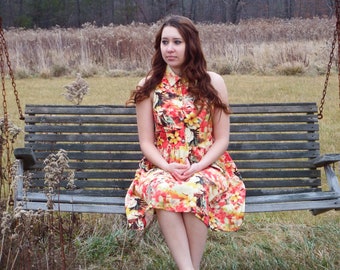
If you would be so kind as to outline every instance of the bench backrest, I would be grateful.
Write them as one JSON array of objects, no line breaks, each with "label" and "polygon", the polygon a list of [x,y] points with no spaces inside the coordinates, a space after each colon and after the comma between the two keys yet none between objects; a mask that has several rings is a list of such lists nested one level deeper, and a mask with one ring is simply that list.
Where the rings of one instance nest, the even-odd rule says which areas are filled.
[{"label": "bench backrest", "polygon": [[[39,105],[26,105],[25,147],[31,147],[36,155],[38,163],[31,168],[33,184],[32,189],[42,187],[44,178],[43,161],[51,153],[55,153],[60,149],[66,150],[68,154],[70,169],[75,171],[75,183],[78,195],[124,196],[142,156],[139,146],[134,108],[130,107],[105,105],[83,106]],[[317,191],[321,189],[321,183],[320,172],[310,163],[310,159],[319,155],[319,142],[317,108],[315,103],[283,103],[279,104],[252,104],[246,105],[236,104],[231,106],[233,113],[231,117],[231,133],[229,150],[243,177],[247,188],[247,196]],[[68,193],[73,191],[61,189],[61,193]]]}]

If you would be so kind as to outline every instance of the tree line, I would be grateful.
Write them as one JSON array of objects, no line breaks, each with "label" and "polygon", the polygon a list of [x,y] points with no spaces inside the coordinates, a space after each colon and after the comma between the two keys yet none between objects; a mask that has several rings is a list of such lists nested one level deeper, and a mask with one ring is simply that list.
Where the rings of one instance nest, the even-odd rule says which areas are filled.
[{"label": "tree line", "polygon": [[4,28],[12,27],[35,28],[49,28],[57,26],[64,27],[80,27],[85,23],[94,23],[99,26],[113,24],[129,24],[133,22],[152,23],[157,21],[169,14],[177,14],[186,16],[197,22],[226,23],[230,23],[237,24],[241,19],[258,18],[271,18],[275,17],[279,18],[290,19],[295,17],[304,18],[331,16],[334,14],[334,0],[0,0],[0,14]]}]

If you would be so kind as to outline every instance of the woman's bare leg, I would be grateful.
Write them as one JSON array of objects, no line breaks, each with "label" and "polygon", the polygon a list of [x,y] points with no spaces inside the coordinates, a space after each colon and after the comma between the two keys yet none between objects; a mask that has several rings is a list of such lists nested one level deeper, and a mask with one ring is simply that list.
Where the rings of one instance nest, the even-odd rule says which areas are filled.
[{"label": "woman's bare leg", "polygon": [[174,259],[177,265],[180,270],[194,270],[193,264],[191,259],[191,255],[189,243],[185,224],[183,218],[183,214],[161,210],[156,210],[157,214],[158,222],[167,244]]},{"label": "woman's bare leg", "polygon": [[183,217],[186,229],[186,233],[188,238],[191,258],[193,265],[195,270],[197,270],[200,268],[200,264],[204,251],[208,233],[208,229],[206,225],[193,214],[191,213],[183,213]]}]

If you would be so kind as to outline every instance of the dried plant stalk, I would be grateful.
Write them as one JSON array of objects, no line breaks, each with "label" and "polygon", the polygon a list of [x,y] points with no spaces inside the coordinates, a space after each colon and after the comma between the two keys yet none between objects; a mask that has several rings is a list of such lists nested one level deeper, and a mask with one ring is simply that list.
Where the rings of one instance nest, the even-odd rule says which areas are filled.
[{"label": "dried plant stalk", "polygon": [[83,79],[79,73],[78,72],[76,80],[70,84],[63,87],[66,89],[66,93],[63,94],[67,100],[73,103],[73,104],[80,105],[84,97],[89,91],[89,86],[87,82]]}]

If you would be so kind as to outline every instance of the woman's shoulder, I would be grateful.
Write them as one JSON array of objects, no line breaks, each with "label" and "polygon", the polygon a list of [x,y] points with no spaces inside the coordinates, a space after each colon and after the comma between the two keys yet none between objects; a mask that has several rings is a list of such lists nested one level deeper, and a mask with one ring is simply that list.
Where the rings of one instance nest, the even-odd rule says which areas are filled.
[{"label": "woman's shoulder", "polygon": [[217,73],[212,71],[208,71],[208,73],[210,77],[212,86],[219,92],[226,92],[226,86],[225,82],[223,78],[220,74]]},{"label": "woman's shoulder", "polygon": [[224,81],[223,77],[219,74],[215,72],[211,71],[207,71],[208,75],[210,76],[211,80],[212,83],[217,82],[224,82]]},{"label": "woman's shoulder", "polygon": [[140,87],[144,86],[145,82],[147,79],[147,77],[142,78],[138,83],[137,86]]},{"label": "woman's shoulder", "polygon": [[140,87],[144,86],[145,82],[151,78],[151,75],[147,75],[149,76],[144,77],[138,82],[137,86]]}]

